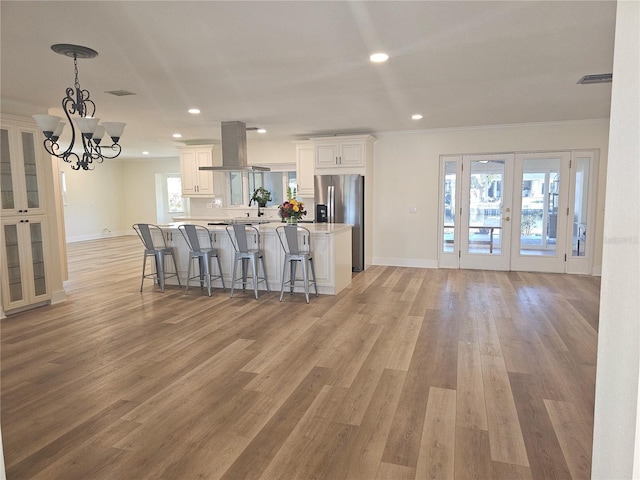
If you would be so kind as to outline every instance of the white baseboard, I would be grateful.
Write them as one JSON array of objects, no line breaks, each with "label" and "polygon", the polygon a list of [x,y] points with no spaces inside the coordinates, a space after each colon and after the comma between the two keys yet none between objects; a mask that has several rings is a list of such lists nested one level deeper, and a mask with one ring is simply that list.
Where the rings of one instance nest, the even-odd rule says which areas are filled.
[{"label": "white baseboard", "polygon": [[110,237],[124,236],[136,233],[132,231],[120,231],[116,232],[108,231],[104,231],[96,234],[79,235],[79,236],[66,237],[66,242],[71,243],[92,240],[100,239]]},{"label": "white baseboard", "polygon": [[52,292],[51,305],[63,302],[66,300],[66,293],[64,289],[62,290]]},{"label": "white baseboard", "polygon": [[371,260],[373,265],[390,266],[406,267],[421,268],[430,268],[437,269],[438,267],[437,261],[433,260],[417,259],[398,258],[388,257],[375,257]]}]

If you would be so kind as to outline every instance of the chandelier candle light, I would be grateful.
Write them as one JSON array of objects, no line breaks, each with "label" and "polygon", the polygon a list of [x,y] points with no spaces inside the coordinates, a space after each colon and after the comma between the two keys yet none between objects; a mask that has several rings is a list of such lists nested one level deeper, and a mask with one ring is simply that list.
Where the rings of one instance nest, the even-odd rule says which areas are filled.
[{"label": "chandelier candle light", "polygon": [[[77,58],[88,59],[96,57],[98,53],[94,50],[87,47],[67,44],[55,44],[50,47],[54,52],[74,58],[75,86],[66,88],[66,95],[62,100],[62,106],[71,128],[71,140],[67,149],[63,153],[58,153],[59,149],[58,141],[65,125],[60,117],[48,115],[32,115],[45,136],[44,149],[51,155],[62,159],[66,162],[72,164],[70,168],[75,169],[93,170],[95,166],[93,162],[102,163],[104,159],[114,159],[121,153],[121,148],[118,143],[126,124],[119,122],[104,122],[99,126],[100,118],[94,118],[96,108],[95,103],[91,100],[89,91],[81,89],[78,77]],[[81,157],[73,151],[76,138],[76,132],[71,116],[77,114],[75,122],[80,132],[84,151]],[[106,130],[114,143],[109,147],[116,153],[110,155],[103,154],[100,144]]]}]

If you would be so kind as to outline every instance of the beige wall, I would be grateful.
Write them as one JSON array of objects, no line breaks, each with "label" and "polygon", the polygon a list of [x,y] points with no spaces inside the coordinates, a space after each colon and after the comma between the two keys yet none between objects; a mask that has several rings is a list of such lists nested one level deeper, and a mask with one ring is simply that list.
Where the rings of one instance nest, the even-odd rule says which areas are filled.
[{"label": "beige wall", "polygon": [[[608,144],[608,120],[505,126],[500,126],[377,134],[374,157],[374,236],[373,252],[375,264],[415,265],[425,267],[437,267],[439,171],[439,156],[445,154],[484,153],[586,149],[600,149],[599,195],[597,210],[595,270],[597,274],[601,263],[602,231],[604,204],[604,185]],[[417,208],[417,214],[408,214],[411,207]]]},{"label": "beige wall", "polygon": [[[484,127],[377,134],[374,152],[373,259],[375,264],[410,265],[424,267],[437,267],[439,158],[442,154],[585,149],[600,149],[599,196],[597,214],[594,272],[599,273],[601,261],[604,185],[608,144],[608,120],[596,120],[584,122]],[[156,222],[155,173],[179,173],[179,160],[175,159],[105,162],[91,172],[68,172],[67,179],[69,205],[64,208],[68,240],[101,237],[105,228],[115,234],[130,232],[131,223],[140,222]],[[249,142],[248,154],[251,164],[295,163],[295,146],[289,141],[273,142]],[[408,214],[410,206],[417,209],[417,214]]]}]

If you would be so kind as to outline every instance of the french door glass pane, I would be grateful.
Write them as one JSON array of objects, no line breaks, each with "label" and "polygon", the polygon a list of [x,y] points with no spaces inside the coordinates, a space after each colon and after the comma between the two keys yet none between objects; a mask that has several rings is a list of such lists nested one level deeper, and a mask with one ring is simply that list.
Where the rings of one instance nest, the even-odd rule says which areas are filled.
[{"label": "french door glass pane", "polygon": [[543,159],[526,159],[523,166],[521,215],[520,250],[520,255],[536,255],[555,256],[557,239],[558,201],[561,162],[560,158],[547,158]]},{"label": "french door glass pane", "polygon": [[585,256],[587,237],[587,223],[588,213],[587,209],[588,201],[588,191],[590,171],[590,158],[581,157],[577,159],[574,205],[574,219],[572,245],[572,256]]},{"label": "french door glass pane", "polygon": [[501,254],[501,242],[503,195],[503,187],[505,164],[504,160],[479,161],[470,161],[469,219],[468,232],[469,238],[468,253],[493,254]]},{"label": "french door glass pane", "polygon": [[457,161],[447,161],[444,166],[445,170],[444,186],[443,191],[444,196],[443,207],[444,205],[443,240],[442,244],[444,252],[453,252],[454,248],[455,238],[454,234],[455,230],[455,213],[456,183]]}]

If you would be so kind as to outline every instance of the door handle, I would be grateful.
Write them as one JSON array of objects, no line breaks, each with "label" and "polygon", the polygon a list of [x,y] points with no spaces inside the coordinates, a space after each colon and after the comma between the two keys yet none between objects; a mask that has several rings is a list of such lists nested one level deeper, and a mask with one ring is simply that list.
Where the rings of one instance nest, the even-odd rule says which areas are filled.
[{"label": "door handle", "polygon": [[504,220],[506,221],[510,221],[510,217],[505,217]]}]

